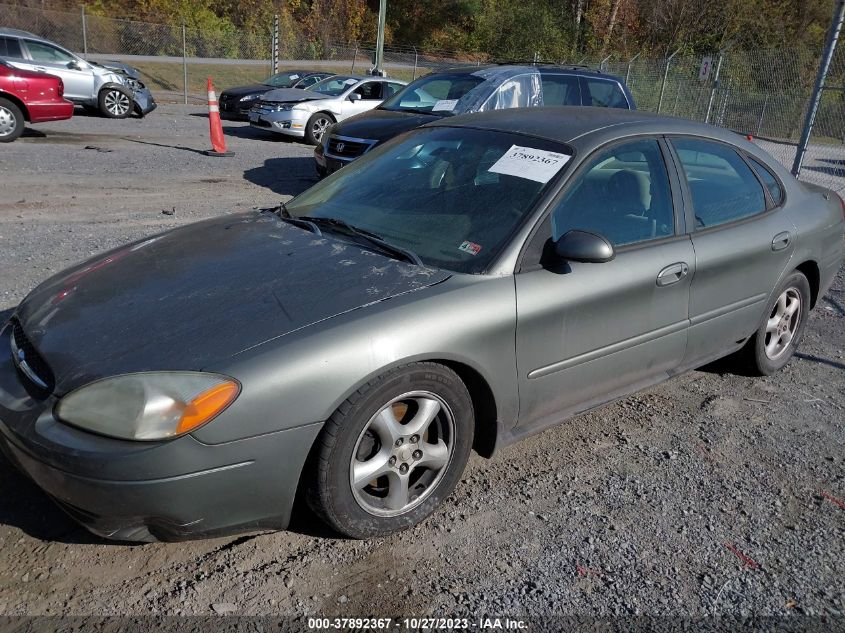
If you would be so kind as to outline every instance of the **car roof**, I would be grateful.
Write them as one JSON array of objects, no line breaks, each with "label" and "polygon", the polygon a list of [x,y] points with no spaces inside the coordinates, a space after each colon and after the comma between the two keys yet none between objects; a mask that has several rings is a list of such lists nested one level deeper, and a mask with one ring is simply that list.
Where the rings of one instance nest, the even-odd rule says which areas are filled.
[{"label": "car roof", "polygon": [[16,29],[4,27],[0,27],[0,35],[4,35],[18,37],[25,37],[45,41],[49,41],[33,33],[27,31]]},{"label": "car roof", "polygon": [[447,67],[429,74],[425,77],[444,74],[471,74],[480,70],[497,69],[505,74],[510,71],[514,74],[535,71],[541,74],[553,74],[564,73],[579,76],[608,79],[621,81],[619,78],[596,69],[578,65],[552,64],[542,64],[509,62],[500,64],[459,65],[452,67]]},{"label": "car roof", "polygon": [[593,145],[598,137],[602,143],[607,137],[643,134],[689,134],[708,137],[742,147],[752,145],[738,134],[729,130],[684,119],[640,111],[616,108],[578,106],[562,106],[563,107],[516,108],[458,115],[429,123],[424,127],[461,127],[522,134],[578,147]]}]

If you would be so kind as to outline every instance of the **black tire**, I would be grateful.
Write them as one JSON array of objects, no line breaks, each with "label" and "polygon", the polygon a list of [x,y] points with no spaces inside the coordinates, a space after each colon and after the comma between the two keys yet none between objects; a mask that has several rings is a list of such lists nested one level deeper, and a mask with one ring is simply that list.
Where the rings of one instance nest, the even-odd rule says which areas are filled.
[{"label": "black tire", "polygon": [[24,130],[25,120],[23,113],[15,103],[4,98],[0,98],[0,143],[7,143],[12,142],[21,136]]},{"label": "black tire", "polygon": [[[305,142],[311,145],[319,145],[322,140],[323,135],[327,132],[329,127],[335,122],[332,116],[324,112],[319,112],[312,115],[307,122],[305,132]],[[320,128],[321,132],[314,128]]]},{"label": "black tire", "polygon": [[[317,515],[336,531],[354,538],[367,538],[384,536],[417,524],[434,511],[437,506],[452,493],[463,472],[473,443],[474,417],[472,402],[466,387],[454,371],[442,365],[429,362],[418,362],[395,369],[369,382],[349,397],[328,420],[311,453],[306,473],[306,500]],[[445,428],[450,418],[453,422],[451,437],[440,435],[434,439],[452,447],[445,466],[436,470],[413,466],[408,471],[401,459],[422,459],[423,451],[414,451],[412,458],[405,455],[386,467],[389,472],[353,493],[353,471],[359,461],[363,442],[370,437],[372,422],[387,404],[406,394],[434,396],[447,407],[440,408],[427,429],[425,439],[414,435],[407,437],[404,449],[379,442],[369,448],[375,456],[422,447],[431,447],[432,427]],[[388,504],[386,492],[399,475],[401,468],[406,468],[407,478],[413,482],[404,494],[409,503],[406,509],[384,510],[395,513],[391,516],[381,516],[361,498],[377,503],[379,498],[370,494],[385,494],[384,504]],[[406,406],[404,417],[397,422],[400,428],[417,420],[416,413]],[[393,407],[406,402],[414,403],[413,398],[395,403]],[[390,408],[395,421],[395,409]]]},{"label": "black tire", "polygon": [[[808,280],[802,273],[795,271],[784,280],[773,295],[760,326],[745,347],[745,357],[752,370],[759,375],[770,375],[781,369],[791,358],[803,338],[811,302],[811,292]],[[769,324],[779,310],[779,302],[784,295],[789,306],[794,299],[798,301],[797,313],[790,316],[785,314],[779,319],[780,328],[771,333]],[[782,346],[773,343],[773,337],[780,337],[779,332],[785,332],[787,327],[791,333],[788,343]]]},{"label": "black tire", "polygon": [[129,91],[120,86],[114,85],[102,89],[98,96],[98,104],[99,112],[104,116],[108,118],[119,119],[124,119],[128,117],[132,114],[134,107],[134,103],[132,95]]}]

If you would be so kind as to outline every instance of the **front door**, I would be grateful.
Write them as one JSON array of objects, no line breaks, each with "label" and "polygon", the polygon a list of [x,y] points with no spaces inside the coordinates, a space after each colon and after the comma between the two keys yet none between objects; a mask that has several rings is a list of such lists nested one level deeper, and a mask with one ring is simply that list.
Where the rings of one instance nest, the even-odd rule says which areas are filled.
[{"label": "front door", "polygon": [[383,82],[376,80],[364,82],[351,92],[361,97],[354,101],[347,98],[342,102],[341,111],[341,118],[343,119],[371,110],[380,104],[383,99]]},{"label": "front door", "polygon": [[676,201],[680,209],[680,187],[671,185],[665,162],[666,147],[654,138],[619,143],[600,151],[575,174],[535,239],[555,240],[572,228],[601,234],[615,244],[616,258],[606,263],[573,263],[524,266],[515,277],[517,302],[516,346],[520,396],[520,427],[526,430],[556,423],[565,416],[667,376],[683,359],[687,338],[689,290],[695,262],[692,245],[673,209]]}]

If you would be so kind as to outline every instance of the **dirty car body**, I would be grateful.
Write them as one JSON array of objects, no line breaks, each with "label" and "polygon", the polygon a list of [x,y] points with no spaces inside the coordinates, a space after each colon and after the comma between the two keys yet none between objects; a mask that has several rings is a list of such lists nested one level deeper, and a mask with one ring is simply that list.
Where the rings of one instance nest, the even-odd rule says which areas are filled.
[{"label": "dirty car body", "polygon": [[[0,388],[0,443],[8,457],[75,518],[99,535],[126,540],[176,539],[287,525],[298,488],[332,476],[331,464],[314,464],[333,440],[325,435],[387,375],[403,381],[395,393],[423,393],[411,375],[435,385],[455,379],[473,403],[463,407],[441,394],[435,412],[464,412],[468,426],[453,418],[444,445],[461,440],[484,455],[580,412],[746,347],[778,312],[783,284],[798,276],[802,316],[828,287],[843,259],[843,204],[833,193],[799,183],[762,150],[728,131],[668,118],[597,108],[537,108],[453,117],[392,139],[277,210],[230,215],[186,226],[102,255],[46,280],[21,303],[0,336]],[[96,424],[66,415],[68,401],[111,381],[150,375],[189,373],[230,385],[233,400],[197,428],[168,437],[118,437],[120,407]],[[366,447],[392,467],[383,484],[361,483],[371,496],[361,506],[366,526],[349,534],[373,534],[371,526],[390,521],[389,529],[407,527],[435,507],[410,504],[391,514],[371,505],[408,470],[401,436],[396,447]],[[747,191],[727,206],[713,197],[712,175]],[[353,481],[357,467],[374,459],[353,451],[352,464],[339,463],[339,482]],[[778,341],[791,322],[786,316],[775,323]],[[617,208],[601,195],[608,190],[627,204]],[[463,466],[455,451],[445,471]],[[699,159],[709,151],[726,162]]]}]

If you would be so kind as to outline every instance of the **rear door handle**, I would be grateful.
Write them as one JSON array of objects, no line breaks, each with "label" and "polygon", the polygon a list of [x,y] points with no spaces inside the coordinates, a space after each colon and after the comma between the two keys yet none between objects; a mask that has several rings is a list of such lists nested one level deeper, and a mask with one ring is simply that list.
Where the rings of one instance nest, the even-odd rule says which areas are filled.
[{"label": "rear door handle", "polygon": [[772,240],[771,247],[773,251],[777,251],[782,250],[788,247],[791,241],[791,235],[787,230],[776,235]]},{"label": "rear door handle", "polygon": [[657,285],[661,287],[671,285],[680,281],[688,274],[689,268],[685,262],[679,262],[670,265],[661,270],[657,277]]}]

